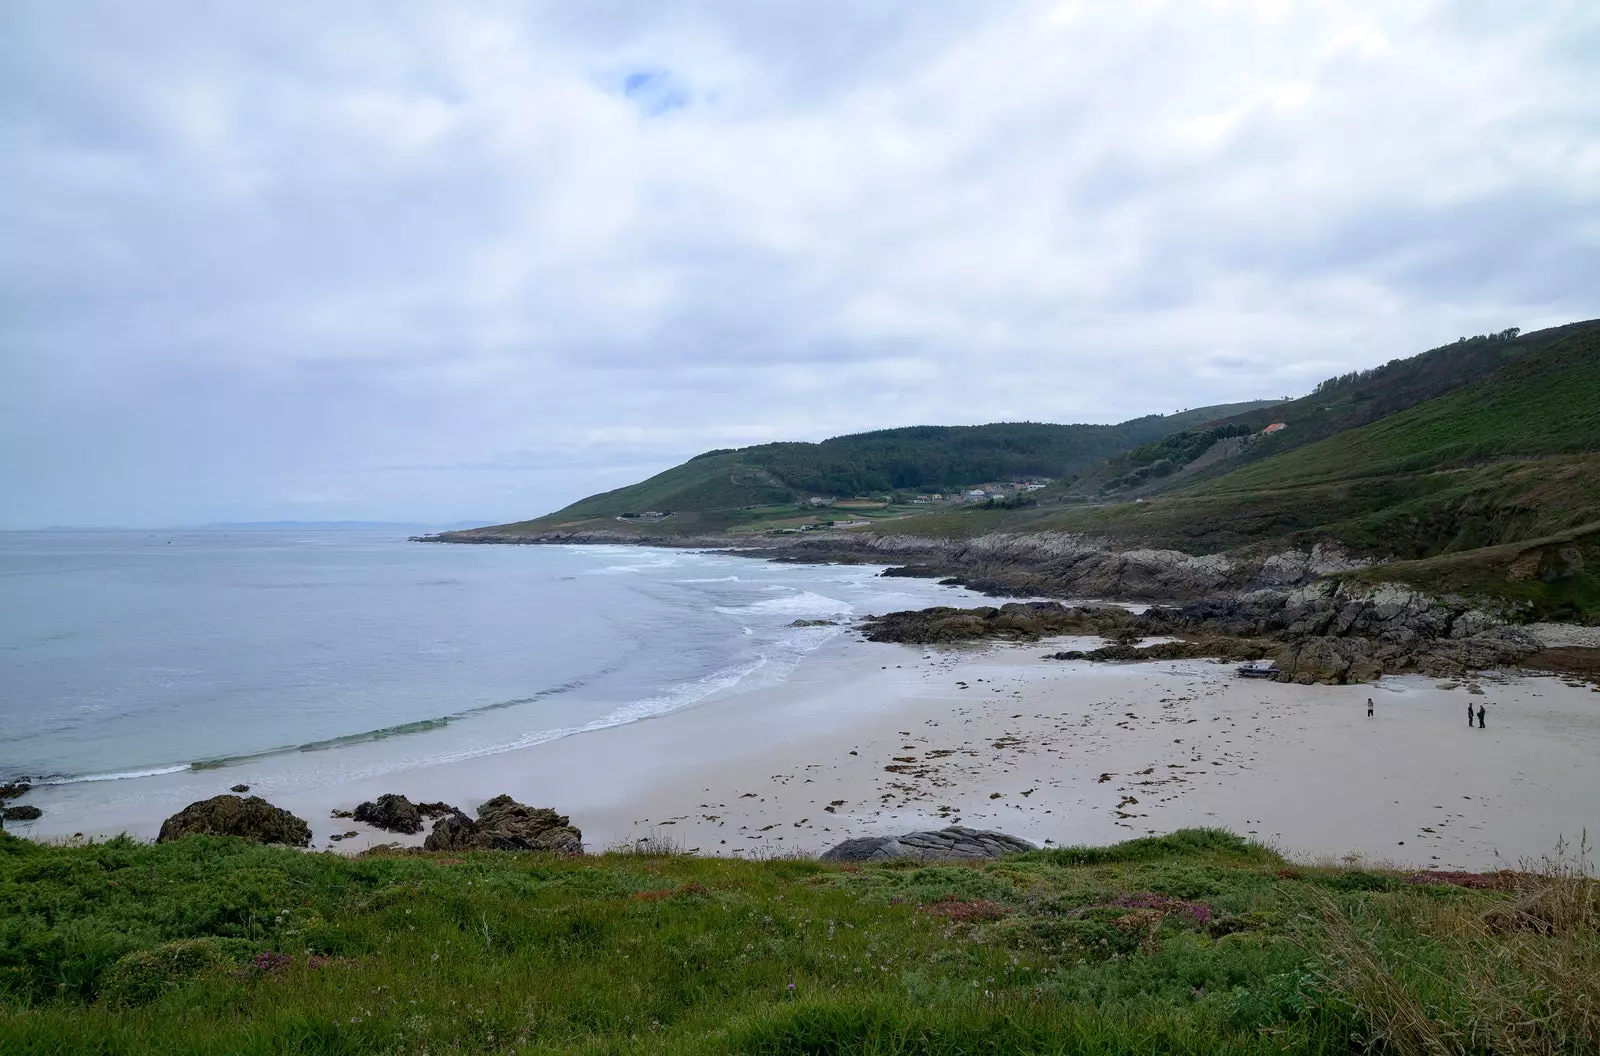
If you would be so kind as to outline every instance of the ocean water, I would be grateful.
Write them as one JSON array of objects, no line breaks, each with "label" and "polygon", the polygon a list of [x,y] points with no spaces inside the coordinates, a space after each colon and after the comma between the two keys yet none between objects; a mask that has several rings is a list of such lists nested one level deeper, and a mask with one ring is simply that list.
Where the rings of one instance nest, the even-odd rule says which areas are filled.
[{"label": "ocean water", "polygon": [[[622,547],[462,546],[411,543],[386,533],[279,531],[139,532],[0,532],[0,779],[26,776],[84,800],[132,800],[163,775],[208,768],[277,786],[327,783],[501,752],[669,711],[783,679],[804,656],[844,633],[853,617],[903,608],[976,602],[977,595],[916,580],[878,578],[878,567],[787,565],[703,552]],[[796,619],[836,619],[839,625],[799,628]]]}]

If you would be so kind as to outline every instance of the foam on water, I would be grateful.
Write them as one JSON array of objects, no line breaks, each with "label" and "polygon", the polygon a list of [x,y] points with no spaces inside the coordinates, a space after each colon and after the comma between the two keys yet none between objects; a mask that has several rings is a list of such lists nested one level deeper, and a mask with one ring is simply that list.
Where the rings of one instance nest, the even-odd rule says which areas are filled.
[{"label": "foam on water", "polygon": [[346,532],[319,535],[260,533],[146,537],[145,533],[12,533],[0,539],[0,648],[8,657],[8,692],[0,696],[0,720],[11,734],[0,777],[49,775],[47,794],[72,797],[75,807],[159,797],[187,771],[226,771],[217,780],[269,788],[324,783],[501,752],[667,713],[788,677],[804,656],[846,632],[845,625],[793,628],[796,618],[848,619],[857,613],[936,604],[972,604],[978,596],[924,582],[876,580],[878,568],[769,564],[717,553],[625,547],[419,546],[389,537]]}]

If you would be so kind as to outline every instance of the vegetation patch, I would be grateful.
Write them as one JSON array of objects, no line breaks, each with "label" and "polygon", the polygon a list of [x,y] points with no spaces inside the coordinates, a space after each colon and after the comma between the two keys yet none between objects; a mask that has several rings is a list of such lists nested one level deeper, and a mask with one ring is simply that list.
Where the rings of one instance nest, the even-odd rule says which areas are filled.
[{"label": "vegetation patch", "polygon": [[53,847],[0,836],[0,1050],[9,1053],[1138,1053],[1459,1052],[1474,1037],[1496,1039],[1483,1052],[1581,1052],[1593,1033],[1599,949],[1595,881],[1570,861],[1481,883],[1475,875],[1291,866],[1271,850],[1210,828],[1103,847],[1069,847],[962,865],[828,864],[805,860],[750,861],[627,853],[575,858],[536,852],[476,851],[446,859],[426,852],[379,852],[352,858],[198,835],[155,846],[127,840]]}]

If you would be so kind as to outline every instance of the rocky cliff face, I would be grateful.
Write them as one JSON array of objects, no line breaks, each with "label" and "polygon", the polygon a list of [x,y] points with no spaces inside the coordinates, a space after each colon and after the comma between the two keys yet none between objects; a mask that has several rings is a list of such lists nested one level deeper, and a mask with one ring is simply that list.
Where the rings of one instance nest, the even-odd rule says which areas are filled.
[{"label": "rocky cliff face", "polygon": [[1303,586],[1329,575],[1365,567],[1371,562],[1351,557],[1335,547],[1320,544],[1308,550],[1290,550],[1256,558],[1221,554],[1193,555],[1174,550],[1142,549],[1122,550],[1083,537],[1062,533],[992,534],[968,540],[948,540],[896,535],[860,535],[842,539],[804,539],[765,553],[787,560],[862,560],[899,566],[895,574],[952,578],[969,587],[995,595],[1035,594],[1048,596],[1107,597],[1130,600],[1169,601],[1207,597],[1222,593]]}]

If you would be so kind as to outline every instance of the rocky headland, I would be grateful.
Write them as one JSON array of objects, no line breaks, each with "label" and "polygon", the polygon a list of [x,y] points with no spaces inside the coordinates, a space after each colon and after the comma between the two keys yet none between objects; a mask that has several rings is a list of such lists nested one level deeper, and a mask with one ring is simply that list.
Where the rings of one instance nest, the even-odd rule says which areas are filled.
[{"label": "rocky headland", "polygon": [[[1600,649],[1545,650],[1539,638],[1515,627],[1519,615],[1466,597],[1436,597],[1401,585],[1363,582],[1351,575],[1380,563],[1327,543],[1268,552],[1191,554],[1172,549],[1120,548],[1109,541],[1067,533],[993,533],[962,539],[870,532],[732,540],[724,537],[640,537],[619,532],[572,531],[532,534],[445,533],[428,541],[573,544],[596,543],[720,548],[721,552],[785,562],[889,565],[883,575],[930,578],[998,597],[1096,598],[1153,604],[1137,617],[1122,607],[1044,604],[963,610],[939,608],[874,618],[862,626],[868,640],[931,643],[1001,638],[1032,640],[1051,635],[1097,634],[1112,640],[1099,649],[1063,652],[1063,659],[1156,660],[1201,657],[1274,661],[1277,679],[1302,683],[1360,682],[1399,672],[1451,677],[1530,660],[1530,666],[1588,677],[1600,668]],[[1144,647],[1137,640],[1160,636],[1180,639]]]}]

